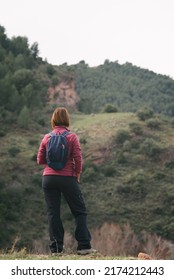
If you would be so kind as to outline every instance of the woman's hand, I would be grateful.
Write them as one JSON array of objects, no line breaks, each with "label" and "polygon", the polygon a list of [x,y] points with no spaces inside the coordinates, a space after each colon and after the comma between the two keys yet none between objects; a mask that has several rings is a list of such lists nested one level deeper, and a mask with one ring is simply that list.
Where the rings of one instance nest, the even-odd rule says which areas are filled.
[{"label": "woman's hand", "polygon": [[80,182],[80,173],[77,174],[77,180],[79,184]]}]

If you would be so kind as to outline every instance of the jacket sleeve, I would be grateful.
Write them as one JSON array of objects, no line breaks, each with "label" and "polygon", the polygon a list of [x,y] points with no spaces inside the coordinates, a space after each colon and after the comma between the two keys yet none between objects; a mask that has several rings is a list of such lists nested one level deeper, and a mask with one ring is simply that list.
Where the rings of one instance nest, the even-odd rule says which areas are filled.
[{"label": "jacket sleeve", "polygon": [[75,170],[77,174],[81,173],[82,171],[82,154],[80,144],[78,137],[74,134],[73,140],[72,155],[74,160],[75,166]]},{"label": "jacket sleeve", "polygon": [[46,157],[46,135],[42,140],[39,147],[37,155],[37,162],[39,165],[46,164],[47,164]]}]

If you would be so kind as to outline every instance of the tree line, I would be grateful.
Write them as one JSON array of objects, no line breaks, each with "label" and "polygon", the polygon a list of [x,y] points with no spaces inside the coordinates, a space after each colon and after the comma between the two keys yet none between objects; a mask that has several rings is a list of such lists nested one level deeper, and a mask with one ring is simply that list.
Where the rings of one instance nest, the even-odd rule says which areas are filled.
[{"label": "tree line", "polygon": [[30,47],[27,37],[20,36],[8,38],[4,27],[0,25],[0,108],[0,121],[5,120],[8,122],[13,113],[13,120],[19,123],[25,114],[29,115],[31,111],[41,108],[47,105],[49,96],[47,94],[49,86],[56,86],[60,81],[65,80],[74,79],[77,93],[80,97],[80,101],[77,105],[77,109],[81,112],[89,114],[103,111],[109,106],[109,110],[123,112],[135,112],[143,107],[147,107],[156,113],[174,116],[174,80],[167,76],[157,74],[151,71],[135,66],[128,62],[122,65],[117,62],[119,61],[112,62],[106,59],[104,63],[96,67],[89,67],[87,63],[82,60],[77,64],[68,66],[66,62],[62,65],[54,66],[43,60],[39,55],[39,47],[36,41]]}]

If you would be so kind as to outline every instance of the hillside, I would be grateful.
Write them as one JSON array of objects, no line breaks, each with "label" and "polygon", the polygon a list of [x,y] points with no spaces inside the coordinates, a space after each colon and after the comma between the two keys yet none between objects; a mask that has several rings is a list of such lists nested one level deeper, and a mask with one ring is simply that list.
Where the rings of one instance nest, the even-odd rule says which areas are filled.
[{"label": "hillside", "polygon": [[118,61],[112,62],[106,59],[104,64],[96,67],[89,67],[84,60],[75,65],[67,65],[67,63],[60,65],[52,65],[42,59],[39,55],[39,47],[37,42],[29,45],[28,38],[19,36],[8,39],[4,26],[0,26],[0,105],[1,103],[0,122],[10,124],[10,121],[13,116],[13,122],[20,126],[25,126],[28,121],[28,116],[34,116],[33,120],[38,123],[43,123],[42,112],[43,108],[50,104],[50,108],[54,108],[54,106],[66,106],[70,111],[75,112],[79,111],[86,114],[95,113],[99,113],[105,111],[108,105],[112,105],[114,110],[120,112],[135,112],[145,107],[150,109],[157,114],[162,114],[170,116],[174,116],[174,80],[167,76],[163,75],[159,75],[151,71],[135,66],[128,62],[122,65]]},{"label": "hillside", "polygon": [[[106,60],[104,64],[91,69],[83,60],[76,65],[51,65],[39,57],[39,51],[37,41],[30,46],[27,38],[18,36],[10,39],[6,36],[5,29],[0,25],[0,131],[0,142],[1,146],[0,157],[0,220],[2,227],[0,233],[0,249],[11,250],[12,246],[19,249],[26,247],[28,251],[44,253],[48,250],[47,245],[48,239],[46,210],[41,185],[42,167],[36,165],[36,156],[40,141],[44,134],[51,130],[50,121],[53,110],[56,106],[66,106],[71,114],[71,129],[77,133],[80,139],[84,161],[81,183],[89,213],[89,225],[93,234],[93,242],[96,248],[102,248],[102,253],[106,255],[128,255],[135,256],[143,248],[157,252],[171,258],[173,254],[174,232],[173,210],[174,192],[173,187],[174,147],[173,143],[174,137],[174,82],[171,78],[134,66],[130,62],[123,65]],[[67,246],[74,248],[73,230],[74,223],[66,203],[62,200],[62,213],[65,224]],[[107,248],[101,244],[107,239]]]},{"label": "hillside", "polygon": [[[120,235],[120,229],[113,225],[119,225],[128,234],[131,239],[136,236],[138,242],[138,237],[147,238],[148,234],[154,234],[173,243],[173,200],[174,196],[173,187],[174,149],[173,142],[174,134],[172,121],[155,116],[151,119],[142,122],[134,113],[93,114],[92,115],[72,114],[72,120],[71,129],[79,135],[84,159],[84,166],[81,184],[89,213],[89,225],[93,232],[95,244],[104,227],[110,228],[115,234]],[[4,136],[1,145],[2,149],[0,162],[3,175],[1,181],[1,222],[4,226],[1,232],[1,247],[11,246],[15,241],[17,248],[26,247],[32,250],[46,250],[47,240],[47,228],[46,211],[41,186],[41,180],[42,168],[36,164],[36,155],[39,143],[44,132],[51,130],[49,125],[44,128],[40,127],[38,131],[22,130],[16,129],[13,133],[9,132]],[[72,245],[71,233],[73,235],[74,222],[67,206],[63,200],[62,212],[68,242]],[[47,118],[52,115],[47,114]]]},{"label": "hillside", "polygon": [[[173,164],[174,160],[173,137],[174,137],[173,126],[170,122],[155,117],[145,121],[139,121],[135,114],[125,113],[117,113],[113,114],[105,114],[86,117],[85,124],[85,129],[81,122],[80,127],[85,131],[79,135],[83,141],[84,135],[87,142],[83,145],[85,161],[84,164],[83,181],[85,186],[86,196],[90,206],[91,218],[94,224],[99,218],[100,224],[105,221],[109,221],[123,223],[129,223],[135,231],[139,231],[144,230],[158,234],[168,239],[173,240],[172,216],[173,190]],[[96,208],[98,213],[96,218]]]},{"label": "hillside", "polygon": [[151,108],[156,113],[160,113],[171,116],[174,115],[173,104],[174,106],[174,82],[169,76],[159,75],[151,71],[135,66],[130,63],[120,64],[116,61],[114,62],[106,60],[103,65],[91,68],[83,61],[76,65],[69,66],[68,70],[75,74],[74,75],[76,84],[76,89],[80,97],[80,101],[78,104],[78,109],[85,113],[94,113],[103,111],[107,104],[111,104],[117,108],[119,112],[135,112],[143,107]]}]

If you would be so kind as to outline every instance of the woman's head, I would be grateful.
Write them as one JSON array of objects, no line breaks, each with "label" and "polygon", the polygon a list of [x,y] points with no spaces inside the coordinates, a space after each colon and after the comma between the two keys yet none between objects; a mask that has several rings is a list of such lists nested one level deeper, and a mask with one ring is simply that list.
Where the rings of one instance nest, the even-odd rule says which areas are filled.
[{"label": "woman's head", "polygon": [[64,126],[69,127],[70,123],[69,116],[69,114],[66,108],[62,107],[57,107],[59,108],[56,108],[52,115],[51,121],[52,127],[53,129],[56,126]]}]

